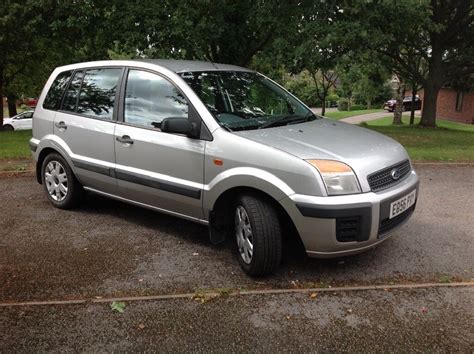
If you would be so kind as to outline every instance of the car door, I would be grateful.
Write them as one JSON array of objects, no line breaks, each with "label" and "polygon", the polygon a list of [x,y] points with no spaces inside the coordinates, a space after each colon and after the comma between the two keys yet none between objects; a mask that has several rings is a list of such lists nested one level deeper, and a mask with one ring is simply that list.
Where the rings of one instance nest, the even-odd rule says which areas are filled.
[{"label": "car door", "polygon": [[189,112],[192,108],[184,94],[169,80],[160,74],[140,69],[130,69],[126,74],[121,96],[123,101],[120,106],[120,117],[115,132],[116,174],[119,196],[170,212],[198,219],[203,219],[202,198],[205,140],[193,139],[183,135],[164,133],[159,128],[161,121],[166,118],[175,117],[184,117],[190,119]]},{"label": "car door", "polygon": [[18,118],[17,127],[17,129],[21,130],[32,129],[32,120],[33,112],[25,112]]},{"label": "car door", "polygon": [[116,181],[114,175],[115,160],[114,143],[114,136],[116,116],[116,102],[117,88],[121,80],[123,68],[119,67],[112,67],[108,68],[96,68],[77,70],[74,75],[65,94],[61,108],[56,114],[54,122],[54,132],[66,145],[67,153],[72,161],[76,175],[84,186],[107,193],[115,194],[116,190]]}]

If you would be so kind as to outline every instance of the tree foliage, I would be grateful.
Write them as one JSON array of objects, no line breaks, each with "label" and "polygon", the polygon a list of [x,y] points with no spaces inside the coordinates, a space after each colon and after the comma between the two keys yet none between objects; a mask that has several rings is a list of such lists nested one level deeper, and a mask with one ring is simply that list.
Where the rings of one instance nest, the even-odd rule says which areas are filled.
[{"label": "tree foliage", "polygon": [[211,0],[161,0],[90,0],[74,1],[52,0],[28,0],[20,1],[4,0],[0,5],[0,95],[38,94],[46,78],[54,67],[74,62],[112,58],[135,58],[139,57],[197,59],[255,67],[279,80],[288,72],[292,74],[307,72],[313,83],[314,98],[324,103],[336,84],[350,97],[355,95],[370,104],[382,87],[389,74],[396,74],[411,87],[424,87],[425,97],[422,125],[435,126],[437,93],[444,84],[463,90],[472,87],[472,74],[474,70],[474,5],[471,0],[327,1]]},{"label": "tree foliage", "polygon": [[425,90],[423,111],[421,124],[427,126],[435,126],[437,96],[441,87],[452,81],[461,80],[474,72],[474,3],[470,0],[435,0],[425,1],[402,0],[394,2],[383,1],[377,2],[358,2],[356,6],[347,7],[347,13],[353,20],[355,36],[350,38],[360,47],[368,48],[383,61],[388,68],[413,85],[420,84]]}]

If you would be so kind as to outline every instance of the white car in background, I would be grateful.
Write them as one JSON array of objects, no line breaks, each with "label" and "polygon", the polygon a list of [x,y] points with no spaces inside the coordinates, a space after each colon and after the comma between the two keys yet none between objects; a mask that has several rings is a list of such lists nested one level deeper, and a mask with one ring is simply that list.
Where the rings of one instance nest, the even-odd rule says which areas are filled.
[{"label": "white car in background", "polygon": [[19,114],[13,117],[9,118],[4,118],[3,123],[3,130],[7,131],[18,130],[25,130],[32,129],[32,123],[33,111],[27,111]]}]

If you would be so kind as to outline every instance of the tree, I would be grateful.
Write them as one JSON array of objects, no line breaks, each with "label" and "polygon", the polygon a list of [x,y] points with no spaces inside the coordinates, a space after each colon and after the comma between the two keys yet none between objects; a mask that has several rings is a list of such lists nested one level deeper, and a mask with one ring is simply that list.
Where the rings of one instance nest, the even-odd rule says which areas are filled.
[{"label": "tree", "polygon": [[[29,62],[34,58],[41,57],[43,46],[43,42],[40,37],[44,34],[44,30],[46,24],[42,16],[44,10],[42,7],[44,3],[40,1],[26,1],[22,3],[7,0],[0,3],[0,12],[2,15],[0,18],[0,120],[0,126],[3,126],[3,98],[5,94],[5,88],[12,84],[13,80],[26,69]],[[7,95],[14,99],[13,94],[10,90]]]},{"label": "tree", "polygon": [[258,52],[263,50],[284,33],[288,21],[294,18],[293,14],[299,11],[299,5],[286,2],[279,2],[244,0],[239,1],[221,0],[174,1],[168,0],[158,2],[153,0],[121,2],[120,11],[116,9],[110,15],[111,26],[117,26],[115,39],[118,52],[133,53],[137,56],[202,60],[247,66]]},{"label": "tree", "polygon": [[[357,6],[347,7],[347,16],[345,20],[354,24],[353,33],[357,34],[349,36],[349,40],[365,49],[369,48],[384,60],[389,68],[409,82],[420,83],[424,88],[424,99],[421,125],[432,127],[436,125],[436,108],[438,93],[442,86],[451,80],[460,80],[474,72],[474,3],[470,0],[437,0],[423,1],[402,0],[395,2],[359,2]],[[420,62],[426,63],[420,66]]]},{"label": "tree", "polygon": [[401,125],[402,123],[402,115],[404,108],[403,104],[403,100],[405,95],[405,83],[404,83],[402,78],[398,76],[395,76],[394,81],[395,81],[397,86],[396,91],[396,103],[394,113],[393,124],[396,125]]},{"label": "tree", "polygon": [[329,94],[331,88],[335,88],[338,78],[338,74],[333,70],[319,70],[318,72],[310,71],[310,74],[313,80],[315,87],[315,93],[321,102],[322,108],[321,115],[325,115],[326,104],[327,98]]},{"label": "tree", "polygon": [[305,70],[309,73],[313,81],[315,88],[315,94],[321,102],[322,106],[322,113],[324,116],[327,98],[330,92],[335,86],[338,80],[338,74],[335,69],[340,59],[347,49],[339,44],[339,38],[344,35],[345,30],[344,23],[337,20],[341,13],[341,8],[336,4],[332,2],[318,2],[316,3],[306,3],[300,6],[302,10],[299,18],[292,22],[293,27],[287,26],[288,31],[282,40],[278,42],[280,53],[285,63],[285,66],[294,74],[301,72]]},{"label": "tree", "polygon": [[[52,69],[59,65],[83,60],[107,58],[107,41],[109,37],[107,22],[107,15],[110,11],[107,4],[93,1],[69,2],[61,2],[53,0],[37,0],[15,1],[6,0],[0,3],[0,49],[0,98],[6,94],[11,97],[10,103],[23,92],[37,96]],[[3,125],[3,100],[0,100],[0,126]]]}]

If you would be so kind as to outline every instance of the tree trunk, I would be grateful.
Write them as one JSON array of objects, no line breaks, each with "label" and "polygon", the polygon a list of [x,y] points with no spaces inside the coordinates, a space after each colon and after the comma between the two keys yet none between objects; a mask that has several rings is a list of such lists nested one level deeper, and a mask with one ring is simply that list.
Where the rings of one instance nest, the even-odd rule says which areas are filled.
[{"label": "tree trunk", "polygon": [[424,84],[424,98],[422,115],[420,123],[421,126],[430,127],[436,127],[436,117],[438,93],[444,82],[444,73],[442,65],[443,55],[444,52],[441,43],[442,41],[438,34],[432,34],[432,54],[429,63],[429,70],[427,78]]},{"label": "tree trunk", "polygon": [[403,100],[405,91],[405,87],[401,81],[399,81],[398,88],[397,87],[396,107],[395,107],[393,123],[391,124],[397,125],[401,125],[402,123],[403,104]]},{"label": "tree trunk", "polygon": [[2,78],[3,74],[0,70],[0,131],[2,130],[4,114],[3,105],[3,83]]},{"label": "tree trunk", "polygon": [[321,99],[322,105],[321,115],[323,116],[325,115],[326,107],[326,100],[325,97],[322,101]]},{"label": "tree trunk", "polygon": [[371,99],[367,100],[366,104],[367,102],[367,109],[370,110],[371,108],[371,100],[369,100]]},{"label": "tree trunk", "polygon": [[412,97],[411,106],[410,119],[410,123],[408,124],[412,125],[414,124],[415,112],[415,101],[417,92],[417,88],[416,85],[412,85]]},{"label": "tree trunk", "polygon": [[7,98],[8,102],[8,106],[9,116],[12,117],[17,115],[16,100],[16,96],[14,95],[8,95]]},{"label": "tree trunk", "polygon": [[437,100],[440,87],[438,87],[429,82],[424,87],[423,109],[420,125],[427,127],[436,127],[436,116]]}]

